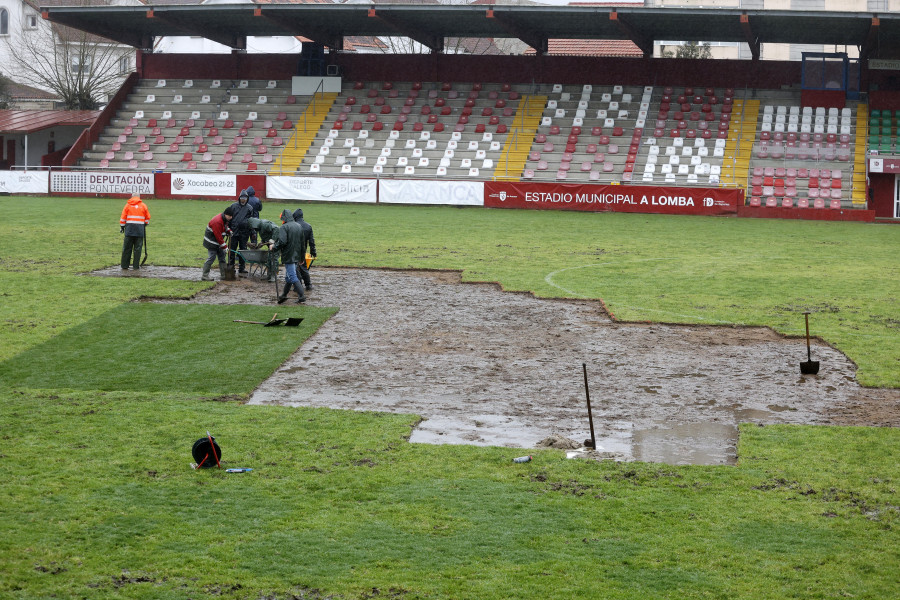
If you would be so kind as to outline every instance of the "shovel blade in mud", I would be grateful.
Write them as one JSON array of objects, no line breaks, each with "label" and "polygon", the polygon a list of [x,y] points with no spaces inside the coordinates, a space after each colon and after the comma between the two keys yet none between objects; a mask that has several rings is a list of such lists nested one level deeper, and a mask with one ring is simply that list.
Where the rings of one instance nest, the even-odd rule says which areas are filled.
[{"label": "shovel blade in mud", "polygon": [[801,374],[817,374],[819,371],[819,361],[802,361],[800,365]]}]

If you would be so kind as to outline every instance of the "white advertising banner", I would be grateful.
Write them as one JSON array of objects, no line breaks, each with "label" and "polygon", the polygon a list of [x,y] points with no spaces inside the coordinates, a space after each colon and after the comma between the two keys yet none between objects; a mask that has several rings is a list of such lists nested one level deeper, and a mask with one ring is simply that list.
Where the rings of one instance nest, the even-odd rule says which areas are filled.
[{"label": "white advertising banner", "polygon": [[49,171],[14,171],[0,171],[0,192],[9,193],[47,194],[49,188]]},{"label": "white advertising banner", "polygon": [[53,172],[50,179],[50,191],[58,193],[115,194],[141,194],[152,195],[154,191],[154,177],[153,173],[123,172],[84,172]]},{"label": "white advertising banner", "polygon": [[484,183],[480,181],[475,182],[459,181],[409,180],[381,179],[380,185],[379,203],[421,204],[467,206],[484,206]]},{"label": "white advertising banner", "polygon": [[200,196],[228,196],[237,197],[236,175],[184,173],[173,173],[171,177],[171,195]]},{"label": "white advertising banner", "polygon": [[298,200],[364,203],[375,203],[377,199],[377,180],[371,179],[305,177],[287,176],[268,176],[266,180],[266,194],[268,198]]}]

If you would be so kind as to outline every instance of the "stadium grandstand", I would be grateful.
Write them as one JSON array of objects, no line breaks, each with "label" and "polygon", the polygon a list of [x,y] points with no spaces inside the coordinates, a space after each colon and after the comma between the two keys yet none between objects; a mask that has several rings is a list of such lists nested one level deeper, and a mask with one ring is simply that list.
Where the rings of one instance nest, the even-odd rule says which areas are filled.
[{"label": "stadium grandstand", "polygon": [[[88,129],[64,153],[42,156],[50,193],[91,193],[88,177],[109,173],[103,193],[129,193],[114,181],[144,181],[142,191],[161,198],[195,194],[221,198],[249,184],[272,198],[318,200],[317,189],[379,190],[370,195],[348,192],[343,201],[430,202],[589,210],[617,210],[868,221],[900,218],[894,172],[900,170],[900,15],[886,14],[592,5],[440,5],[230,4],[43,8],[43,18],[138,48],[136,69]],[[653,57],[665,39],[706,40],[739,45],[750,55],[745,59],[694,59]],[[155,38],[198,34],[235,49],[231,54],[169,54],[149,52]],[[399,54],[334,51],[367,36],[400,36],[415,40],[424,52]],[[244,54],[247,36],[294,35],[310,40],[299,54]],[[519,54],[446,52],[447,40],[517,38],[527,50]],[[760,60],[765,45],[791,43],[842,46],[853,52],[804,52],[799,60]],[[220,180],[228,182],[218,192],[203,190]]]}]

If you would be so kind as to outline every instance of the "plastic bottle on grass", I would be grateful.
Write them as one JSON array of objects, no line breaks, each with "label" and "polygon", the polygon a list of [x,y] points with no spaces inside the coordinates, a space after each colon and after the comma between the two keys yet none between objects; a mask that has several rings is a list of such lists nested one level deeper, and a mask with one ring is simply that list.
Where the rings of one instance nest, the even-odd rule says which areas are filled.
[{"label": "plastic bottle on grass", "polygon": [[523,456],[512,459],[514,463],[524,463],[532,461],[532,457],[533,456],[529,455],[527,456]]}]

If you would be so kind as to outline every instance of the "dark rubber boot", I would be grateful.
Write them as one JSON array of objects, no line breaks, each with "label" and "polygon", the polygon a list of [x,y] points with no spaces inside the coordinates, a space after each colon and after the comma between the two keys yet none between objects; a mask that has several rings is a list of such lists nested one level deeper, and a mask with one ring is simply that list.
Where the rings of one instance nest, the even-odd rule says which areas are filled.
[{"label": "dark rubber boot", "polygon": [[297,292],[299,296],[297,303],[304,303],[306,299],[304,294],[303,287],[299,281],[293,283],[293,287]]},{"label": "dark rubber boot", "polygon": [[285,283],[285,285],[282,293],[277,300],[278,304],[282,304],[286,301],[288,293],[290,292],[292,285],[291,283]]}]

